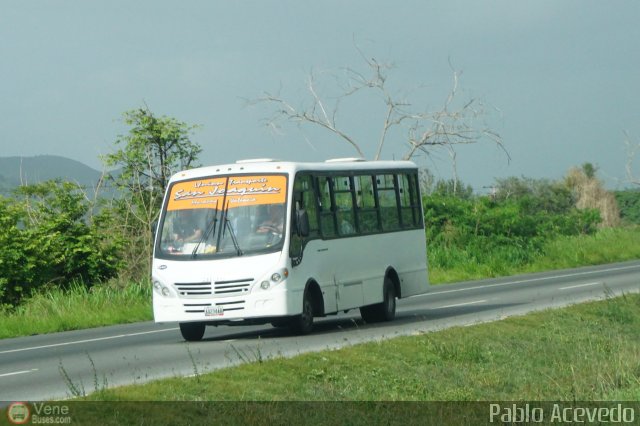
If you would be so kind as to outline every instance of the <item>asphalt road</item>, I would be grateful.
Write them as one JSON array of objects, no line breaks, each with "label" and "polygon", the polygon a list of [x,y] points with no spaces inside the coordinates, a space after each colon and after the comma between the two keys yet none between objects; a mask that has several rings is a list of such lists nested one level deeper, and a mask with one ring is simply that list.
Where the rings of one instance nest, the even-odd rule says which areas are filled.
[{"label": "asphalt road", "polygon": [[514,315],[627,293],[640,291],[640,260],[622,263],[437,286],[427,294],[398,301],[396,320],[389,323],[369,325],[363,323],[357,311],[317,320],[315,333],[307,336],[293,336],[288,331],[265,326],[227,327],[208,327],[203,342],[187,343],[182,340],[177,325],[147,322],[52,334],[0,340],[0,405],[13,401],[33,401],[69,398],[75,393],[90,393],[102,387],[144,382],[158,378],[193,375],[245,362],[277,356],[293,356],[301,353],[345,346],[368,341],[426,332],[450,327],[497,320]]}]

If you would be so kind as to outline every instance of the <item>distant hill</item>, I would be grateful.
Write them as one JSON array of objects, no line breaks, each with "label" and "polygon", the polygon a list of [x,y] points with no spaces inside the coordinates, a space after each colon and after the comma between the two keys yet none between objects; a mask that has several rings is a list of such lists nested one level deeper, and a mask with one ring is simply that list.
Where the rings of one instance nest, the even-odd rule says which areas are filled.
[{"label": "distant hill", "polygon": [[53,179],[59,179],[74,182],[88,188],[93,188],[102,176],[102,172],[94,169],[80,162],[65,157],[49,155],[31,157],[0,157],[0,194],[6,195],[14,188],[22,184],[32,184]]}]

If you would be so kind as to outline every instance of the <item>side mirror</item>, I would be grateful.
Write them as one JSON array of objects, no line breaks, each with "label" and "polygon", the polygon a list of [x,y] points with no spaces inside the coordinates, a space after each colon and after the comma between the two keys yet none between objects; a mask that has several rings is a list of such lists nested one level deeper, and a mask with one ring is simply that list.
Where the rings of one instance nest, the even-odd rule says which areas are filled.
[{"label": "side mirror", "polygon": [[296,228],[297,234],[301,237],[309,237],[310,229],[308,213],[303,209],[299,210],[296,210]]}]

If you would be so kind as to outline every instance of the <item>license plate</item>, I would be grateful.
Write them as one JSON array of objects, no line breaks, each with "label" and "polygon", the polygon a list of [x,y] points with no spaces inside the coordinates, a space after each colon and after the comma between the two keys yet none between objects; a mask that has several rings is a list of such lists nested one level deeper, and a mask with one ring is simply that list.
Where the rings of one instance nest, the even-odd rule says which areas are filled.
[{"label": "license plate", "polygon": [[224,312],[223,307],[221,306],[206,306],[204,312],[206,317],[207,316],[223,316]]}]

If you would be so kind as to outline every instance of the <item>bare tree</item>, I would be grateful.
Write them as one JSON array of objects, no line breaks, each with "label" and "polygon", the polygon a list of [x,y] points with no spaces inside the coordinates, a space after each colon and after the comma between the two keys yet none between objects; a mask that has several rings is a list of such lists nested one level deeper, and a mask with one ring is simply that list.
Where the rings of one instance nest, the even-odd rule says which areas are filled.
[{"label": "bare tree", "polygon": [[453,165],[453,175],[457,182],[456,153],[456,146],[474,144],[488,139],[504,152],[510,161],[509,155],[504,146],[501,136],[480,120],[487,114],[487,107],[478,98],[472,98],[461,104],[457,102],[460,72],[451,67],[453,76],[451,87],[442,107],[435,111],[419,111],[407,100],[394,95],[389,89],[388,76],[394,65],[366,57],[359,48],[360,55],[366,64],[366,75],[351,68],[345,68],[345,75],[340,79],[336,73],[332,74],[340,88],[341,93],[333,98],[323,97],[318,93],[316,77],[312,72],[307,79],[307,89],[311,99],[310,107],[297,108],[278,94],[266,93],[261,97],[250,102],[253,104],[266,103],[276,107],[273,115],[267,119],[267,125],[278,132],[283,122],[316,125],[333,133],[350,145],[360,157],[366,158],[362,144],[337,123],[340,104],[360,93],[367,91],[376,95],[384,103],[384,115],[373,160],[379,160],[392,128],[398,127],[404,134],[406,150],[402,157],[409,160],[418,153],[430,154],[436,148],[445,148],[450,157]]},{"label": "bare tree", "polygon": [[627,150],[627,160],[625,165],[627,176],[628,182],[640,186],[640,177],[634,175],[634,171],[633,168],[636,154],[640,151],[640,142],[636,143],[632,142],[631,138],[627,132],[625,132],[625,143]]}]

